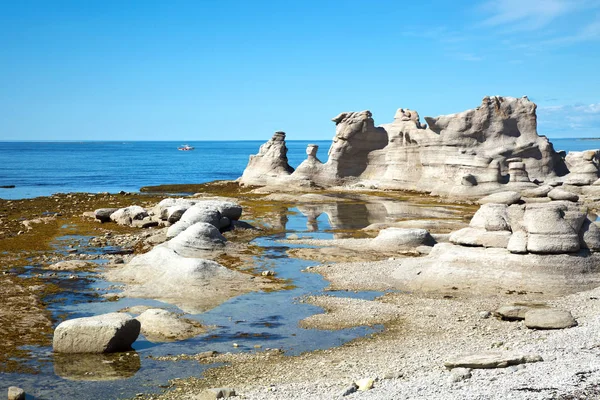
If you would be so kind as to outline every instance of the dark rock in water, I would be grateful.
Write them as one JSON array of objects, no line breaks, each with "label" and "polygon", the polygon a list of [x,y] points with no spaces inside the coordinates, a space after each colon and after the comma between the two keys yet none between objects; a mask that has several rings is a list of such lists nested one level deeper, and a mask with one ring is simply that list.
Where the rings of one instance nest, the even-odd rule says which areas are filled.
[{"label": "dark rock in water", "polygon": [[11,189],[17,187],[14,185],[3,185],[1,186],[0,187],[0,188],[5,189]]}]

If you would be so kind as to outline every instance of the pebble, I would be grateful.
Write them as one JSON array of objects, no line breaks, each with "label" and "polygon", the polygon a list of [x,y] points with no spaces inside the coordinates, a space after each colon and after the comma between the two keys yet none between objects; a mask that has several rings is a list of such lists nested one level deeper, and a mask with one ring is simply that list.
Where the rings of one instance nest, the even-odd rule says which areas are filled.
[{"label": "pebble", "polygon": [[361,391],[365,391],[369,390],[373,387],[374,381],[374,379],[370,378],[362,378],[364,379],[357,380],[355,383],[357,387],[357,390]]}]

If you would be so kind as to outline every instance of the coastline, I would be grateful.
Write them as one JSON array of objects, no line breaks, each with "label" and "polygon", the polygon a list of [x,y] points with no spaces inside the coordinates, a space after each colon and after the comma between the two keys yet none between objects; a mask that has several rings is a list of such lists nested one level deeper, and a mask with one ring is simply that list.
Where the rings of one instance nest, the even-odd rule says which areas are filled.
[{"label": "coastline", "polygon": [[[390,259],[372,250],[370,257],[364,249],[355,256],[361,259],[380,258],[358,263],[336,263],[337,274],[329,273],[331,260],[304,273],[323,274],[335,291],[394,290],[369,300],[356,300],[325,296],[302,299],[325,309],[300,323],[302,328],[333,330],[365,325],[383,326],[383,330],[335,347],[290,356],[278,350],[257,349],[231,353],[225,352],[207,357],[198,355],[200,362],[210,368],[203,370],[203,379],[183,377],[172,381],[163,394],[145,394],[145,398],[158,399],[187,398],[213,386],[234,387],[243,399],[335,398],[356,379],[375,378],[374,389],[361,393],[360,398],[386,399],[391,398],[482,398],[492,389],[498,398],[506,396],[513,398],[562,398],[579,390],[592,395],[599,380],[593,372],[597,365],[593,332],[598,322],[595,317],[600,311],[600,304],[593,300],[600,296],[598,289],[565,296],[513,292],[470,295],[459,291],[426,293],[399,291],[388,281],[402,255]],[[51,240],[62,235],[66,225],[70,234],[98,233],[97,227],[114,232],[114,240],[124,235],[135,250],[133,255],[106,255],[110,263],[117,257],[127,258],[150,248],[140,243],[140,230],[92,222],[81,215],[92,208],[109,205],[154,204],[168,195],[154,193],[111,195],[67,194],[21,201],[1,201],[4,213],[9,202],[20,214],[12,214],[10,219],[17,222],[22,215],[38,213],[52,204],[57,214],[32,226],[31,231],[2,241],[5,251],[29,249],[22,255],[24,263],[34,252],[40,264],[66,257],[52,255]],[[482,318],[482,313],[490,312],[508,301],[541,301],[571,310],[579,326],[563,331],[532,331],[524,328],[523,322],[506,322],[493,317]],[[469,380],[454,382],[452,373],[443,366],[445,359],[457,353],[479,351],[531,352],[542,356],[544,362],[490,370],[473,370]],[[254,194],[251,188],[240,188],[231,181],[193,187],[205,196],[235,197],[244,204],[244,213],[252,221],[269,220],[273,211],[290,205],[284,195],[282,203],[266,193]],[[443,207],[446,203],[419,194],[390,191],[355,191],[343,195],[361,203],[369,199],[376,202],[395,197]],[[30,314],[23,314],[23,319],[45,314],[45,327],[38,342],[23,335],[25,341],[43,345],[51,332],[50,315],[40,305],[29,307]],[[21,280],[11,273],[11,285],[27,288],[47,284],[38,278]],[[328,196],[315,197],[311,207],[337,203],[334,192],[326,191]],[[244,243],[257,236],[283,231],[271,225],[272,230],[239,237]],[[160,363],[181,362],[195,355],[163,357]],[[573,388],[572,378],[586,373],[586,382]],[[22,223],[3,227],[3,236],[21,228]],[[353,276],[355,265],[367,274],[357,275],[355,280],[343,278]],[[34,296],[41,300],[49,294],[37,288]],[[472,206],[463,205],[466,219],[472,214]],[[335,231],[343,236],[349,233],[343,226]],[[553,377],[559,377],[562,383],[556,384]],[[315,365],[319,365],[319,373],[315,376]],[[302,238],[287,241],[302,243]],[[234,268],[239,261],[228,264]]]}]

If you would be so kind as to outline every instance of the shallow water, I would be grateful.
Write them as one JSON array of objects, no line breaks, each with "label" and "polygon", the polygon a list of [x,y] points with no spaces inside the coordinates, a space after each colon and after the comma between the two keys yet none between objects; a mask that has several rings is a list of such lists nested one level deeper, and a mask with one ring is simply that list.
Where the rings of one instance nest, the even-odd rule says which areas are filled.
[{"label": "shallow water", "polygon": [[[360,327],[335,331],[326,331],[300,328],[297,322],[311,315],[321,312],[321,308],[298,302],[302,296],[323,294],[327,283],[319,274],[301,272],[307,267],[318,263],[288,257],[287,250],[295,246],[276,242],[293,233],[308,237],[324,239],[331,238],[332,217],[324,212],[313,220],[318,224],[318,230],[309,230],[308,218],[297,209],[289,209],[287,215],[286,234],[258,238],[254,242],[266,251],[254,259],[256,268],[275,270],[278,278],[289,279],[295,285],[295,289],[273,292],[255,292],[236,297],[205,313],[186,316],[216,328],[192,339],[169,343],[151,343],[141,335],[134,344],[135,351],[113,355],[55,356],[49,347],[30,347],[35,359],[27,364],[39,370],[39,374],[3,374],[0,378],[0,392],[5,392],[8,386],[17,385],[38,398],[54,398],[107,399],[132,397],[141,392],[155,392],[170,379],[201,375],[202,371],[210,367],[194,361],[158,361],[148,357],[198,353],[206,351],[231,352],[252,352],[270,348],[279,348],[291,355],[340,345],[350,340],[381,330],[383,327]],[[93,273],[76,273],[77,278],[67,279],[73,272],[55,272],[32,267],[20,271],[23,275],[42,274],[65,289],[53,299],[47,299],[54,315],[66,319],[112,312],[136,305],[146,305],[180,311],[173,306],[153,300],[125,298],[115,301],[105,301],[100,295],[117,291],[114,286]],[[383,293],[377,292],[326,292],[331,295],[372,299]],[[57,241],[56,245],[63,248],[77,241],[84,242],[86,238],[67,236]],[[80,252],[92,252],[83,247]],[[255,349],[253,345],[261,345],[262,349]],[[232,346],[235,341],[237,348]]]}]

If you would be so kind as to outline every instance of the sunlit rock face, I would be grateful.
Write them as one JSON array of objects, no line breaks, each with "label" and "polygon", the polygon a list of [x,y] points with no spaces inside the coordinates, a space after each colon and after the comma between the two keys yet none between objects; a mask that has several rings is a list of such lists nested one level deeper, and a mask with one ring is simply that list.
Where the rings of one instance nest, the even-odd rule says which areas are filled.
[{"label": "sunlit rock face", "polygon": [[285,139],[286,133],[278,131],[274,134],[272,138],[261,146],[258,154],[250,156],[249,163],[242,176],[240,182],[244,184],[255,185],[266,185],[278,178],[289,176],[295,170],[288,164],[287,153],[288,150],[286,146]]},{"label": "sunlit rock face", "polygon": [[[397,111],[393,122],[376,127],[370,111],[341,113],[332,120],[337,126],[326,164],[318,161],[315,145],[307,149],[307,159],[292,173],[281,165],[287,165],[287,159],[278,151],[278,162],[258,164],[257,158],[265,159],[273,145],[275,137],[264,145],[258,155],[252,157],[240,181],[246,184],[266,185],[264,176],[271,176],[278,185],[286,182],[290,184],[309,181],[320,186],[360,183],[366,183],[381,188],[414,190],[442,195],[478,196],[501,190],[523,190],[535,187],[535,183],[559,179],[570,172],[567,164],[546,137],[537,135],[536,105],[526,97],[518,98],[493,96],[484,98],[479,107],[459,113],[425,118],[426,124],[422,124],[416,111],[402,108]],[[573,161],[579,178],[582,174],[590,180],[597,175],[597,161],[585,159]]]}]

